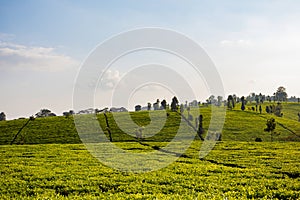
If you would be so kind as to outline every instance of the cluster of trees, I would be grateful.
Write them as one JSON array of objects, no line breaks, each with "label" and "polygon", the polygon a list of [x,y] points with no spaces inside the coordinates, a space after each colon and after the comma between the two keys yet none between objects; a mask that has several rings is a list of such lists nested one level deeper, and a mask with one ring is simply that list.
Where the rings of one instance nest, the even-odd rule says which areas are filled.
[{"label": "cluster of trees", "polygon": [[268,106],[266,106],[266,111],[268,114],[272,114],[273,112],[276,116],[280,117],[284,115],[283,114],[281,111],[282,111],[282,106],[280,102],[278,102],[277,105],[273,105],[275,104]]},{"label": "cluster of trees", "polygon": [[0,115],[0,121],[5,121],[6,120],[6,116],[4,112],[1,112]]},{"label": "cluster of trees", "polygon": [[[170,106],[165,99],[160,102],[160,101],[158,98],[157,100],[154,104],[153,102],[153,110],[166,110],[170,108]],[[174,96],[171,103],[171,110],[173,111],[178,110],[178,105],[179,101],[178,101],[177,97]],[[135,111],[139,111],[145,109],[145,108],[149,111],[150,109],[151,111],[152,105],[149,101],[147,104],[147,107],[142,107],[141,105],[136,105],[135,107]]]},{"label": "cluster of trees", "polygon": [[37,113],[35,115],[37,118],[46,117],[56,116],[56,114],[52,112],[48,109],[42,109]]},{"label": "cluster of trees", "polygon": [[[245,110],[248,102],[256,102],[256,106],[249,108],[253,110],[253,111],[262,112],[262,108],[261,106],[265,101],[272,102],[278,102],[289,101],[296,102],[300,103],[300,98],[292,97],[288,99],[286,88],[281,85],[273,94],[273,96],[251,93],[246,98],[245,96],[239,97],[234,94],[229,96],[225,101],[222,96],[217,96],[211,95],[206,101],[206,103],[202,103],[204,105],[213,105],[220,106],[223,104],[229,109],[235,108],[236,104],[241,102],[241,110]],[[174,97],[169,105],[165,99],[160,102],[159,98],[153,105],[153,110],[166,110],[170,109],[173,111],[177,111],[180,107],[180,111],[182,114],[185,109],[189,109],[191,107],[197,107],[201,105],[201,102],[194,100],[189,103],[187,101],[179,106],[179,102],[177,98],[178,97]],[[106,108],[101,110],[92,108],[81,110],[76,114],[87,114],[98,113],[106,111],[115,112],[129,112],[125,107],[117,108],[113,107],[110,109]],[[279,102],[276,107],[275,105],[266,107],[266,112],[271,114],[272,113],[278,116],[283,116],[281,111],[282,107]],[[37,117],[44,117],[55,116],[57,115],[48,109],[42,109],[34,115]],[[152,110],[152,104],[148,101],[147,106],[143,107],[140,105],[135,105],[135,111],[146,110]],[[74,110],[69,110],[71,111],[63,112],[63,116],[67,117],[75,114]],[[0,112],[0,121],[6,120],[6,116],[4,112]]]}]

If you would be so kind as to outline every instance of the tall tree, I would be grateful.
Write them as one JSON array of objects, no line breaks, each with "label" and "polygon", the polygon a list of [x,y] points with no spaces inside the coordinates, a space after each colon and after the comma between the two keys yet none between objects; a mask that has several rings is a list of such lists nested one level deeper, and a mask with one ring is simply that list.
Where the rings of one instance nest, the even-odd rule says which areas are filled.
[{"label": "tall tree", "polygon": [[164,99],[161,103],[161,108],[165,110],[166,110],[167,104],[166,100]]},{"label": "tall tree", "polygon": [[0,115],[0,121],[5,121],[6,120],[6,116],[4,112],[1,112]]},{"label": "tall tree", "polygon": [[223,97],[222,96],[218,96],[217,99],[217,106],[221,106],[222,104]]},{"label": "tall tree", "polygon": [[241,106],[241,110],[243,110],[244,112],[245,108],[245,97],[243,95],[241,98],[242,105]]},{"label": "tall tree", "polygon": [[159,104],[160,102],[158,98],[157,100],[154,104],[153,102],[153,106],[154,110],[159,110]]},{"label": "tall tree", "polygon": [[178,104],[179,102],[176,96],[174,96],[171,103],[171,110],[173,111],[177,111],[178,109]]},{"label": "tall tree", "polygon": [[229,95],[227,101],[227,106],[229,109],[233,109],[235,106],[235,104],[234,99],[232,95]]},{"label": "tall tree", "polygon": [[150,111],[151,109],[151,103],[149,101],[147,104],[147,110]]},{"label": "tall tree", "polygon": [[287,100],[287,96],[288,96],[286,92],[286,88],[282,86],[280,86],[277,90],[275,94],[276,99],[279,101],[285,101]]},{"label": "tall tree", "polygon": [[276,124],[275,119],[273,118],[269,119],[268,119],[266,124],[267,126],[268,127],[264,129],[264,131],[269,132],[271,135],[271,141],[273,141],[273,137],[276,135],[279,135],[275,132]]},{"label": "tall tree", "polygon": [[208,104],[214,104],[216,100],[215,101],[215,97],[216,96],[212,95],[208,98],[208,101],[207,99]]}]

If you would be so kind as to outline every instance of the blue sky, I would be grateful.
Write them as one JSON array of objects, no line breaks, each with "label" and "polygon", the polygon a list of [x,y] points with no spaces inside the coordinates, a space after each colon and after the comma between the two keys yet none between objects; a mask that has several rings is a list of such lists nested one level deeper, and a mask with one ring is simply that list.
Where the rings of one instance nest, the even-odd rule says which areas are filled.
[{"label": "blue sky", "polygon": [[[285,86],[289,95],[300,96],[300,91],[298,86],[300,58],[300,22],[300,1],[257,0],[253,1],[239,1],[235,0],[223,1],[175,1],[167,0],[141,1],[137,0],[113,1],[46,1],[31,0],[22,1],[8,0],[0,2],[0,90],[1,94],[0,111],[4,111],[9,118],[33,115],[42,108],[48,108],[59,114],[66,110],[72,109],[72,93],[74,84],[80,65],[89,54],[99,43],[116,34],[132,29],[144,27],[160,27],[174,30],[186,35],[198,43],[204,48],[215,64],[223,81],[226,94],[247,95],[251,92],[271,94],[281,85]],[[108,78],[119,80],[119,75],[125,72],[112,71]],[[208,98],[204,95],[198,98]]]}]

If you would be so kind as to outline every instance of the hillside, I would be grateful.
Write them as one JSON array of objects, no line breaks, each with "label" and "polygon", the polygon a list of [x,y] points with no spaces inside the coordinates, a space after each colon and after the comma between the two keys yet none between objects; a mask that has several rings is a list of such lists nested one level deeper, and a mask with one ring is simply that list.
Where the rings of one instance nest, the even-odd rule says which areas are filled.
[{"label": "hillside", "polygon": [[[277,123],[276,132],[281,134],[273,139],[276,141],[299,141],[300,137],[300,123],[297,114],[300,110],[300,104],[296,103],[283,103],[283,117],[277,117],[271,114],[267,114],[264,109],[268,104],[263,104],[263,114],[247,109],[241,112],[239,103],[233,110],[228,110],[224,107],[216,108],[217,112],[226,109],[226,118],[222,134],[222,140],[227,141],[253,141],[258,137],[265,141],[270,141],[270,135],[264,131],[267,119],[274,117]],[[25,144],[71,144],[82,143],[77,133],[72,116],[68,118],[60,116],[56,117],[37,118],[29,123],[22,131],[15,141],[16,144],[20,143]],[[172,140],[180,123],[180,116],[176,113],[168,111],[169,115],[166,119],[166,114],[164,111],[150,111],[153,116],[152,120],[154,124],[167,119],[163,127],[159,132],[153,126],[149,133],[145,133],[145,136],[152,135],[145,140],[147,141],[162,142]],[[132,135],[125,134],[117,125],[112,115],[118,118],[118,122],[122,123],[123,128],[131,128],[129,124],[127,125],[126,119],[127,113],[107,113],[112,133],[113,142],[132,141],[137,141]],[[0,145],[9,144],[20,128],[25,124],[28,119],[16,119],[18,120],[0,121]],[[130,112],[131,119],[137,124],[141,126],[146,126],[151,122],[148,111]],[[211,114],[211,107],[200,106],[200,113],[204,116],[203,125],[207,131],[210,122]],[[104,114],[98,114],[97,117],[102,128],[106,128]],[[190,112],[195,119],[196,108],[192,108]],[[183,113],[187,117],[187,110]],[[190,123],[195,124],[194,120]],[[156,135],[152,132],[158,132]],[[251,104],[246,107],[251,107]]]},{"label": "hillside", "polygon": [[[181,117],[176,113],[169,113],[168,118],[164,111],[151,111],[152,122],[161,123],[165,126],[156,134],[150,135],[157,131],[155,126],[151,127],[145,134],[147,138],[140,143],[132,136],[126,134],[119,129],[111,113],[107,114],[112,133],[113,143],[129,153],[140,153],[144,156],[157,151],[168,158],[175,158],[172,163],[158,170],[149,171],[149,168],[138,160],[125,158],[130,170],[118,171],[115,165],[111,167],[101,160],[93,156],[81,142],[76,131],[73,118],[57,117],[39,118],[29,123],[18,137],[15,143],[25,145],[8,145],[14,136],[27,120],[25,119],[0,122],[0,159],[0,175],[0,199],[300,199],[300,183],[299,142],[284,142],[282,141],[299,140],[300,124],[296,119],[300,104],[283,104],[283,117],[275,117],[277,124],[276,131],[281,134],[276,137],[274,142],[270,142],[270,135],[263,131],[267,119],[275,116],[264,113],[260,114],[252,111],[239,111],[239,105],[233,110],[227,111],[221,142],[218,142],[205,158],[198,159],[203,144],[197,136],[189,148],[181,155],[178,151],[166,151],[165,147],[174,136],[181,121]],[[150,122],[149,113],[145,111],[130,113],[131,119],[141,126],[147,126]],[[206,130],[210,122],[211,112],[211,107],[200,107],[200,111],[204,118],[203,125]],[[126,119],[127,113],[116,113],[115,117],[122,125],[123,129],[132,128]],[[152,167],[159,166],[162,160],[151,157],[147,161]],[[118,164],[120,161],[118,155],[108,151],[100,155],[109,155],[109,159],[117,159]],[[105,119],[103,114],[98,114],[97,118],[101,126],[105,128]],[[133,173],[130,168],[136,166],[145,173]],[[214,108],[218,115],[225,108]],[[254,142],[256,137],[262,138],[263,142]],[[197,110],[192,109],[190,113],[194,116]],[[184,122],[181,126],[188,126]],[[183,114],[187,117],[187,111]]]}]

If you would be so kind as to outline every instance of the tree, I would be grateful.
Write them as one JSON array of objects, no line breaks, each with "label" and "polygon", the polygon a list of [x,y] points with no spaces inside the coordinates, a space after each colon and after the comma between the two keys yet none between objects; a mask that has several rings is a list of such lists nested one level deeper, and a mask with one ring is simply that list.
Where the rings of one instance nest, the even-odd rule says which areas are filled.
[{"label": "tree", "polygon": [[243,95],[241,98],[242,105],[241,106],[241,110],[243,110],[244,112],[245,108],[245,97]]},{"label": "tree", "polygon": [[253,100],[254,102],[256,94],[253,92],[251,93],[250,94],[250,100],[251,98],[250,102],[251,104]]},{"label": "tree", "polygon": [[262,107],[263,106],[259,105],[259,109],[260,115],[262,112]]},{"label": "tree", "polygon": [[281,103],[278,102],[276,107],[275,104],[273,107],[275,108],[274,113],[276,116],[281,117],[283,116],[283,113],[280,111],[282,111],[282,107]]},{"label": "tree", "polygon": [[40,112],[36,113],[35,115],[37,118],[44,117],[56,116],[57,115],[53,113],[48,109],[41,109]]},{"label": "tree", "polygon": [[232,104],[233,102],[233,109],[235,106],[236,101],[237,103],[237,98],[236,94],[233,94],[232,96],[233,100]]},{"label": "tree", "polygon": [[221,106],[222,105],[223,97],[222,96],[218,96],[217,99],[217,106]]},{"label": "tree", "polygon": [[255,98],[256,105],[258,105],[260,100],[259,95],[256,95]]},{"label": "tree", "polygon": [[163,100],[161,103],[161,108],[165,110],[166,110],[167,104],[166,100]]},{"label": "tree", "polygon": [[158,98],[156,102],[156,103],[153,104],[154,111],[155,110],[159,110],[159,102],[160,102]]},{"label": "tree", "polygon": [[277,90],[275,94],[275,96],[278,101],[285,101],[287,100],[287,96],[288,96],[286,92],[286,88],[285,88],[282,86],[280,86]]},{"label": "tree", "polygon": [[149,101],[147,104],[147,110],[150,111],[151,109],[151,103]]},{"label": "tree", "polygon": [[6,120],[6,116],[4,112],[1,112],[0,115],[0,121],[5,121]]},{"label": "tree", "polygon": [[269,115],[270,112],[270,110],[269,106],[266,106],[266,111]]},{"label": "tree", "polygon": [[180,106],[180,113],[182,114],[184,111],[184,105],[182,103]]},{"label": "tree", "polygon": [[235,105],[234,99],[232,95],[229,95],[227,101],[227,105],[228,109],[232,109],[236,106]]},{"label": "tree", "polygon": [[200,126],[196,127],[199,129],[197,129],[197,133],[200,138],[204,138],[201,136],[204,134],[203,121],[203,115],[199,115],[198,121],[199,119],[198,125]]},{"label": "tree", "polygon": [[276,126],[276,123],[274,118],[270,118],[272,119],[268,119],[266,124],[267,126],[268,127],[264,129],[264,131],[269,132],[271,135],[271,141],[273,141],[273,137],[274,135],[278,135],[280,134],[276,134],[275,130]]},{"label": "tree", "polygon": [[208,98],[207,103],[210,104],[214,104],[216,102],[215,97],[216,96],[212,95]]},{"label": "tree", "polygon": [[135,107],[135,111],[140,111],[141,109],[141,105],[136,105]]},{"label": "tree", "polygon": [[[76,113],[72,110],[64,112],[63,111],[63,116],[65,116],[67,118],[75,114]],[[96,114],[102,112],[104,109],[103,110],[95,109],[95,112]],[[107,107],[106,109],[108,109]]]},{"label": "tree", "polygon": [[179,103],[177,98],[175,95],[172,100],[171,106],[171,110],[173,111],[177,111],[178,107],[178,103]]}]

